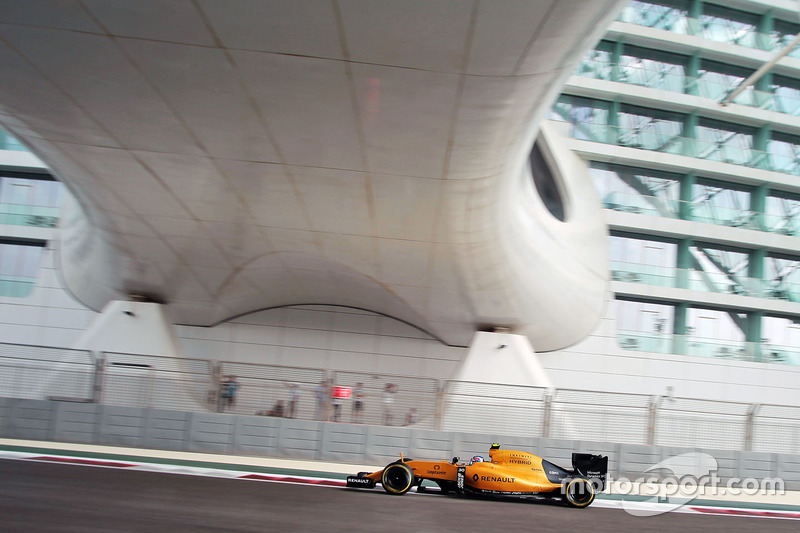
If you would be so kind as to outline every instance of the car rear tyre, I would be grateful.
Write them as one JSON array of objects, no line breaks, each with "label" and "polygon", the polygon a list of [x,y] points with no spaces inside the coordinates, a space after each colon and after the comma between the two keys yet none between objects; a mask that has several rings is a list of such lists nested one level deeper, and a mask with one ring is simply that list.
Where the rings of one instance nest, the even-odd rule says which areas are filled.
[{"label": "car rear tyre", "polygon": [[415,477],[412,470],[407,464],[399,463],[393,463],[385,467],[381,476],[381,483],[385,491],[390,494],[399,495],[406,493],[414,485]]},{"label": "car rear tyre", "polygon": [[564,491],[564,499],[570,506],[578,508],[584,508],[589,506],[593,501],[595,497],[595,492],[593,484],[589,481],[583,478],[576,478],[569,481]]}]

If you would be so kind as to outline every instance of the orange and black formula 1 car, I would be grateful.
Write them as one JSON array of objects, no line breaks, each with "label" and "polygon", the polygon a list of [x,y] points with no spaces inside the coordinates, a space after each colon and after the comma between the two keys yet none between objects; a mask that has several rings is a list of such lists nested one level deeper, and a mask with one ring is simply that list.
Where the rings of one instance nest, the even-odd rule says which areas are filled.
[{"label": "orange and black formula 1 car", "polygon": [[423,481],[431,481],[438,485],[442,493],[476,494],[538,499],[561,499],[572,507],[587,508],[594,500],[596,491],[604,491],[607,471],[608,456],[577,453],[572,454],[573,470],[568,470],[560,467],[531,453],[500,449],[499,445],[493,444],[490,449],[488,462],[479,456],[473,457],[471,461],[463,463],[456,457],[451,461],[425,461],[402,458],[379,471],[371,473],[363,472],[347,478],[347,486],[357,488],[374,488],[379,482],[387,493],[397,495],[407,493],[412,487],[417,486],[417,491],[424,491]]}]

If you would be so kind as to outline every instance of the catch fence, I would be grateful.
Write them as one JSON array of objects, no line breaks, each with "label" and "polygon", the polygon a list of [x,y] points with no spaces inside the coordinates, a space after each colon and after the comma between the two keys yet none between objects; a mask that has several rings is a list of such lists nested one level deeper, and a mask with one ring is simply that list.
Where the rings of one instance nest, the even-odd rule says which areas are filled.
[{"label": "catch fence", "polygon": [[[119,353],[92,354],[86,351],[0,343],[0,397],[54,400],[196,412],[219,412],[240,415],[261,415],[383,426],[410,426],[425,429],[492,434],[502,437],[529,437],[675,447],[701,447],[713,449],[800,454],[800,406],[752,404],[646,395],[473,382],[363,372],[331,371],[325,369]],[[238,385],[231,401],[224,393],[232,379]]]}]

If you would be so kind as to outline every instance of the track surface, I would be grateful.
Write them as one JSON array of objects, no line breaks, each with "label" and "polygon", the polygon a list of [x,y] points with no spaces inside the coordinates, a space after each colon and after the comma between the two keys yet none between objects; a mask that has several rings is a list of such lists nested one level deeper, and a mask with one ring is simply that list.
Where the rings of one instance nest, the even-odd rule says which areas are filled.
[{"label": "track surface", "polygon": [[155,532],[159,531],[226,532],[303,531],[327,532],[348,531],[413,532],[562,531],[634,531],[638,532],[689,531],[751,532],[768,528],[770,532],[797,531],[798,521],[669,513],[645,518],[633,517],[621,510],[597,508],[578,510],[553,505],[517,502],[476,500],[436,495],[389,496],[379,489],[371,491],[214,478],[13,460],[0,460],[0,532]]}]

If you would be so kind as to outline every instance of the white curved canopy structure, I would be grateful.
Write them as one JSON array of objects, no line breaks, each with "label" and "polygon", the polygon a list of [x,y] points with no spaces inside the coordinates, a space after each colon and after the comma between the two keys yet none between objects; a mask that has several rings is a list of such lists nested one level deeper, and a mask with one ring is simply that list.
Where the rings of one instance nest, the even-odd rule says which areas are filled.
[{"label": "white curved canopy structure", "polygon": [[20,0],[5,3],[0,18],[0,122],[45,161],[78,199],[62,222],[61,269],[72,294],[93,309],[130,294],[146,294],[168,303],[175,322],[207,326],[257,309],[306,303],[352,306],[390,315],[419,327],[450,344],[465,345],[477,328],[502,326],[528,335],[537,351],[563,348],[582,338],[599,319],[608,275],[601,211],[583,167],[547,135],[541,145],[564,209],[563,222],[549,212],[533,184],[528,161],[539,123],[583,52],[593,45],[622,4],[619,0],[136,0]]}]

